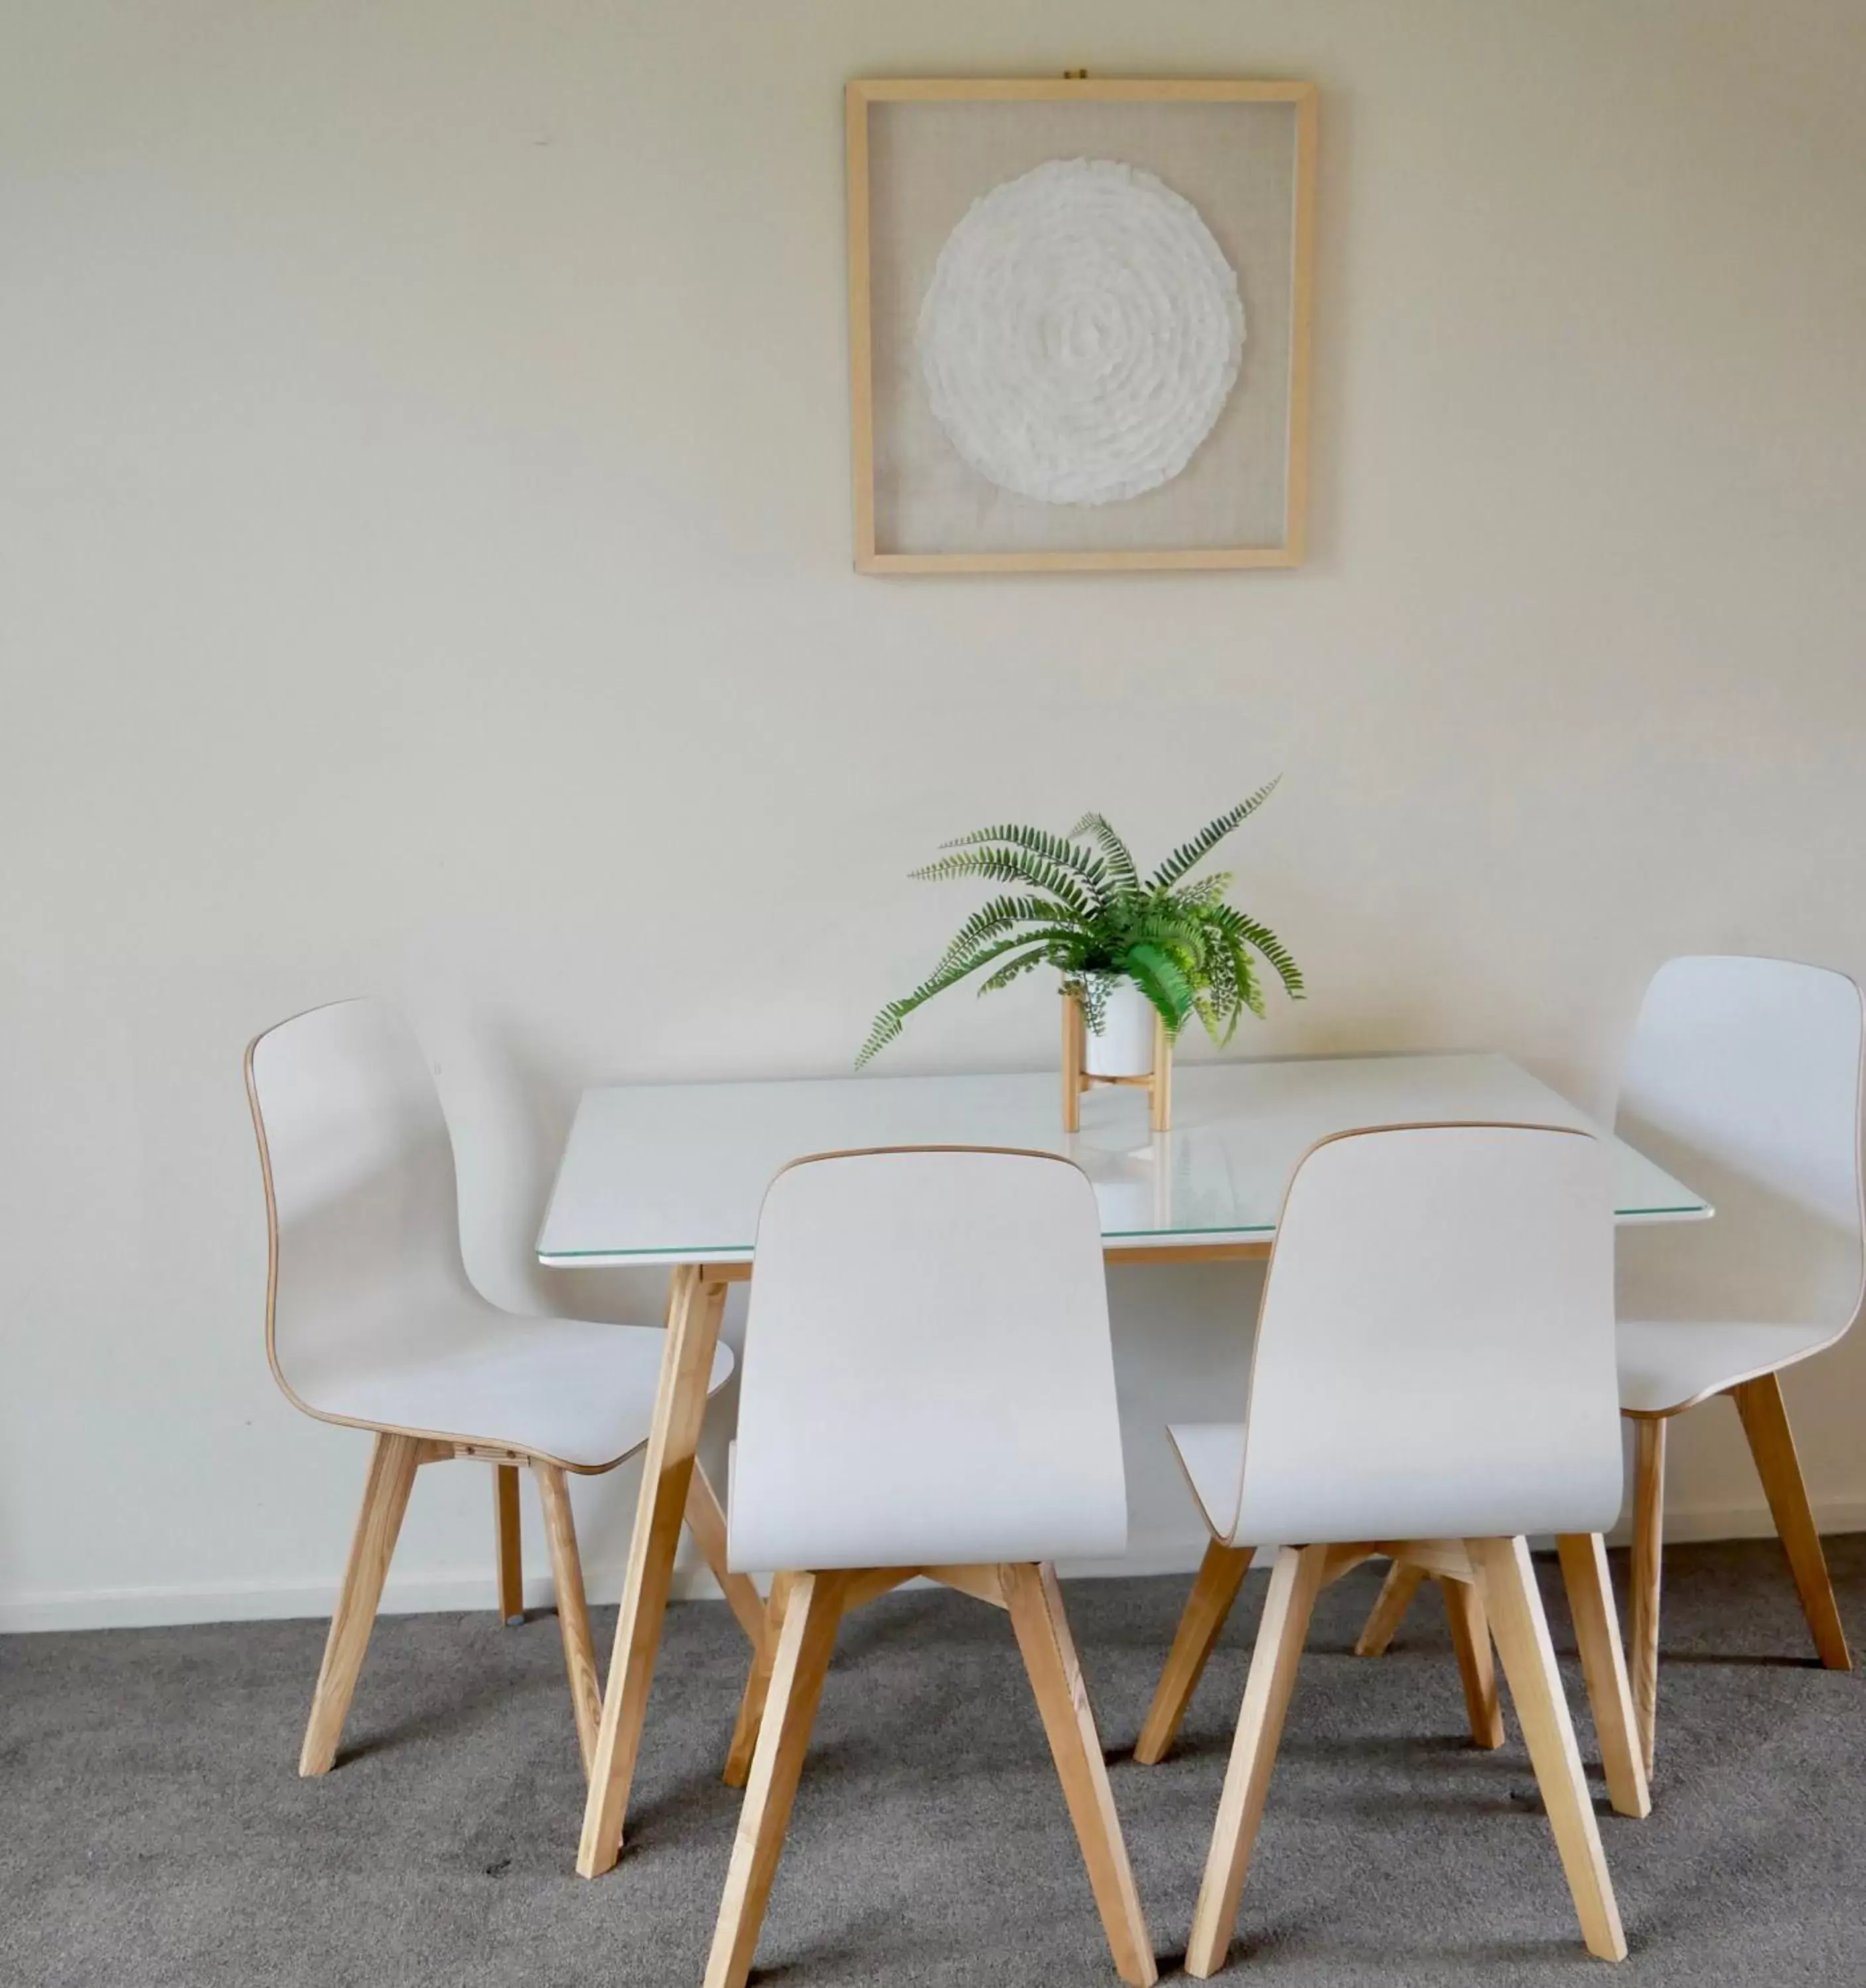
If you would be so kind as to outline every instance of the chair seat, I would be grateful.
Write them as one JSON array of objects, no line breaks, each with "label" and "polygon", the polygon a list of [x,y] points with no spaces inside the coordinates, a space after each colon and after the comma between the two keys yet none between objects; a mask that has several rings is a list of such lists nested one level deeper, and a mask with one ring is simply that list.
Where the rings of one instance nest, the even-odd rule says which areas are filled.
[{"label": "chair seat", "polygon": [[1621,1408],[1625,1413],[1661,1414],[1682,1410],[1741,1382],[1777,1370],[1824,1348],[1837,1336],[1828,1327],[1756,1324],[1621,1320],[1618,1328],[1618,1354]]},{"label": "chair seat", "polygon": [[[607,1468],[644,1445],[650,1431],[667,1334],[661,1327],[513,1316],[490,1306],[423,1323],[441,1345],[429,1356],[374,1364],[305,1364],[311,1371],[295,1373],[296,1392],[311,1412],[363,1425],[516,1449],[581,1471]],[[717,1392],[732,1373],[733,1354],[722,1344],[715,1351],[708,1392]]]},{"label": "chair seat", "polygon": [[1244,1422],[1184,1423],[1168,1425],[1168,1433],[1210,1530],[1219,1540],[1229,1541],[1237,1524],[1246,1435]]}]

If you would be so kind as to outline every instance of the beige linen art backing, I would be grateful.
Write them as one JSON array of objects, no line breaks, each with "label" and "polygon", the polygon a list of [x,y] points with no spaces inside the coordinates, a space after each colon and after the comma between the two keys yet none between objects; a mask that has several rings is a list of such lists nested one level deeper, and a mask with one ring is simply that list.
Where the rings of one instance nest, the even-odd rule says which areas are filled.
[{"label": "beige linen art backing", "polygon": [[[1307,303],[1313,205],[1314,91],[1309,84],[901,82],[850,86],[851,291],[858,566],[877,572],[1154,565],[1289,565],[1300,563],[1306,475]],[[1039,193],[1053,205],[1063,180],[1077,200],[1099,178],[1183,222],[1171,253],[1144,230],[1123,267],[1147,286],[1157,260],[1168,296],[1089,299],[1095,285],[1056,255],[1040,282],[1018,272],[999,298],[1023,330],[994,339],[982,284],[962,307],[939,272],[943,253],[958,259],[978,217]],[[1117,385],[1110,422],[1067,424],[1086,411],[1056,390],[1061,344],[1072,339],[1075,366],[1094,372],[1098,343],[1143,358],[1176,412],[1148,431],[1141,392]],[[1046,398],[1033,360],[1004,348],[1021,334],[1050,356]],[[1198,323],[1197,353],[1164,350]],[[1076,231],[1081,250],[1101,254],[1091,226]]]}]

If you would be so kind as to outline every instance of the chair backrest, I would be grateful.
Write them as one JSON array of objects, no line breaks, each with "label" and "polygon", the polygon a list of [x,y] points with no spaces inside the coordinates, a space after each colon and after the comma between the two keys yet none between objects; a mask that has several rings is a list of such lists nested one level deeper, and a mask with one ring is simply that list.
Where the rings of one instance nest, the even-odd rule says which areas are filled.
[{"label": "chair backrest", "polygon": [[1252,1543],[1472,1537],[1603,1530],[1617,1517],[1622,1486],[1613,1309],[1613,1213],[1610,1167],[1597,1140],[1570,1130],[1490,1124],[1374,1129],[1337,1136],[1313,1148],[1296,1171],[1283,1207],[1265,1286],[1250,1379],[1236,1540]]},{"label": "chair backrest", "polygon": [[247,1080],[266,1186],[271,1241],[268,1313],[268,1354],[281,1387],[310,1412],[342,1415],[350,1376],[423,1355],[458,1320],[461,1301],[481,1303],[461,1263],[453,1151],[438,1093],[414,1032],[390,1004],[361,999],[320,1007],[284,1022],[255,1039],[246,1053]]},{"label": "chair backrest", "polygon": [[1620,1301],[1623,1317],[1807,1325],[1843,1332],[1859,1313],[1866,1276],[1862,1247],[1861,1081],[1866,1017],[1858,986],[1840,972],[1788,961],[1743,956],[1691,956],[1669,961],[1649,984],[1625,1061],[1616,1130],[1715,1205],[1709,1223],[1625,1227],[1621,1234]]},{"label": "chair backrest", "polygon": [[1053,1155],[980,1149],[920,1148],[825,1155],[791,1164],[770,1184],[760,1215],[745,1339],[728,1522],[731,1564],[744,1570],[1029,1561],[1125,1552],[1126,1500],[1099,1220],[1093,1188],[1078,1168]]}]

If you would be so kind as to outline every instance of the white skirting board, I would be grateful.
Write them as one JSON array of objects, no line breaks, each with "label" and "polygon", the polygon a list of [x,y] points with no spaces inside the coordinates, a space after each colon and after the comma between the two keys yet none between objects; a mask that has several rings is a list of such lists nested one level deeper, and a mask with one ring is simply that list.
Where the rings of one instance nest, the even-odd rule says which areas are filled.
[{"label": "white skirting board", "polygon": [[[325,1581],[231,1583],[221,1587],[157,1587],[19,1594],[0,1598],[0,1634],[167,1626],[188,1624],[328,1617],[335,1604],[335,1578]],[[399,1579],[391,1574],[382,1604],[384,1614],[445,1612],[492,1613],[494,1585],[489,1554],[485,1567]],[[1192,1573],[1203,1550],[1203,1538],[1177,1535],[1137,1540],[1123,1561],[1063,1567],[1070,1577]],[[1666,1537],[1673,1543],[1770,1537],[1774,1529],[1766,1507],[1759,1503],[1753,1506],[1666,1512]],[[1825,1506],[1818,1515],[1824,1533],[1866,1531],[1866,1502],[1850,1501]],[[677,1598],[718,1598],[718,1590],[706,1569],[692,1564],[677,1571],[674,1593]],[[619,1566],[587,1569],[587,1582],[593,1607],[614,1602],[623,1572]],[[549,1608],[553,1601],[548,1574],[532,1574],[525,1582],[527,1608]],[[1624,1532],[1611,1536],[1613,1543],[1624,1543]]]}]

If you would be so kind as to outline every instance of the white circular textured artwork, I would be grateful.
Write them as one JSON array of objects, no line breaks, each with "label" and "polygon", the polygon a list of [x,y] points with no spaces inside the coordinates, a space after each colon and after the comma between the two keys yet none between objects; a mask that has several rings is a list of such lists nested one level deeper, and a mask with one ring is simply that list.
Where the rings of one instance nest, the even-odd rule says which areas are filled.
[{"label": "white circular textured artwork", "polygon": [[1080,159],[1050,161],[976,199],[943,245],[918,317],[915,345],[934,414],[957,451],[973,468],[1004,489],[1053,504],[1097,505],[1138,495],[1178,475],[1216,422],[1238,377],[1246,325],[1235,272],[1195,207],[1152,174],[1114,161]]}]

